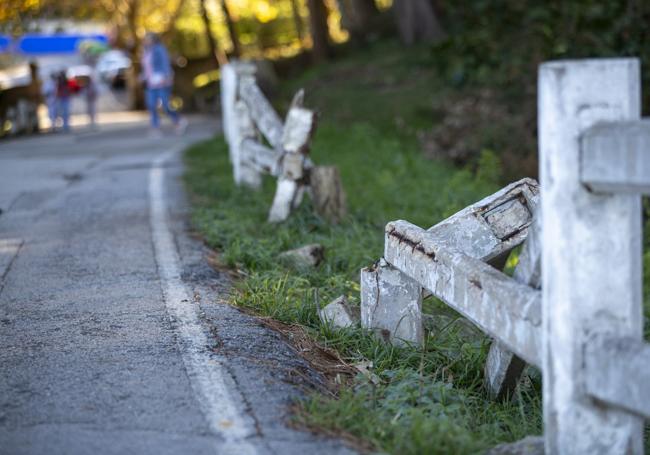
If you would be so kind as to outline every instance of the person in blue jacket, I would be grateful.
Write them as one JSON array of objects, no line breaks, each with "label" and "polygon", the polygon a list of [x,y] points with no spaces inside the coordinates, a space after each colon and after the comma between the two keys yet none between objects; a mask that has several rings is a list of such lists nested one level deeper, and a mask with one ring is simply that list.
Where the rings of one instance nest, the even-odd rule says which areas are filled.
[{"label": "person in blue jacket", "polygon": [[151,116],[151,124],[154,134],[160,135],[160,119],[158,113],[158,109],[159,103],[170,118],[175,126],[176,132],[182,134],[185,130],[187,126],[187,122],[173,109],[169,105],[173,80],[173,72],[168,52],[157,34],[153,33],[147,33],[144,42],[144,49],[142,60],[143,79],[145,84],[146,104]]}]

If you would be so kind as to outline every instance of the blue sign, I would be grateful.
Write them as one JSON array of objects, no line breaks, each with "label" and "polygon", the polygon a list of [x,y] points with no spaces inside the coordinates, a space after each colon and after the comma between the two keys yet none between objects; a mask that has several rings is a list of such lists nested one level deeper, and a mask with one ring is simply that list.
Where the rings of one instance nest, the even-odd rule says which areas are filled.
[{"label": "blue sign", "polygon": [[0,35],[0,52],[5,52],[9,51],[12,41],[10,37],[6,36]]},{"label": "blue sign", "polygon": [[[18,39],[16,50],[21,53],[31,55],[53,54],[72,53],[76,53],[79,43],[86,40],[95,40],[103,43],[107,43],[107,36],[98,34],[92,35],[38,35],[35,34],[31,35],[25,35]],[[3,49],[0,44],[0,51]]]}]

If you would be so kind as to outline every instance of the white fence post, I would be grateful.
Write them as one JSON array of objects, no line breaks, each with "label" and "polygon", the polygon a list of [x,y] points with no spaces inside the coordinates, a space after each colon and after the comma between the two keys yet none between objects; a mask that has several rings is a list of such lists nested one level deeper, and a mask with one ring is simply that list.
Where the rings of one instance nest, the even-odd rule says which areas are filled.
[{"label": "white fence post", "polygon": [[[225,65],[221,68],[220,79],[222,114],[222,121],[224,136],[229,147],[229,154],[230,160],[233,166],[233,173],[236,184],[250,183],[246,180],[242,182],[241,175],[241,154],[242,142],[245,138],[242,135],[242,128],[244,132],[250,130],[248,127],[252,120],[241,117],[245,115],[250,116],[248,109],[244,112],[236,107],[240,96],[238,93],[242,78],[250,77],[254,77],[255,71],[255,66],[251,63],[235,61]],[[253,187],[257,186],[257,179],[253,177]],[[242,125],[240,120],[244,118],[245,122]]]},{"label": "white fence post", "polygon": [[539,73],[539,125],[542,219],[543,345],[545,448],[547,454],[616,454],[643,453],[643,419],[621,410],[597,403],[586,395],[585,347],[591,333],[605,331],[640,340],[642,336],[641,259],[641,203],[639,195],[591,193],[580,181],[581,134],[597,123],[640,119],[640,85],[639,62],[634,59],[599,59],[593,60],[551,62],[541,65]]},{"label": "white fence post", "polygon": [[409,344],[421,345],[423,341],[422,312],[422,288],[417,282],[389,264],[383,258],[375,265],[361,270],[361,323],[362,327],[375,331],[384,341],[403,346]]}]

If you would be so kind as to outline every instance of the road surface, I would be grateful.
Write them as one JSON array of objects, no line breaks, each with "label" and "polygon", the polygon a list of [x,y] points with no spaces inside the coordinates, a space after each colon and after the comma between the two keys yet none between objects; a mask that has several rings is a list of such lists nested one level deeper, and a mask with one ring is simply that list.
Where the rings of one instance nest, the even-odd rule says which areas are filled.
[{"label": "road surface", "polygon": [[105,125],[98,131],[84,131],[68,135],[45,135],[0,142],[0,404],[0,454],[327,454],[352,453],[339,442],[287,427],[287,404],[308,384],[322,380],[282,339],[255,320],[220,302],[228,293],[228,280],[205,264],[205,247],[188,233],[187,210],[180,180],[182,165],[179,152],[192,142],[212,136],[217,121],[195,118],[184,137],[149,138],[144,123]]}]

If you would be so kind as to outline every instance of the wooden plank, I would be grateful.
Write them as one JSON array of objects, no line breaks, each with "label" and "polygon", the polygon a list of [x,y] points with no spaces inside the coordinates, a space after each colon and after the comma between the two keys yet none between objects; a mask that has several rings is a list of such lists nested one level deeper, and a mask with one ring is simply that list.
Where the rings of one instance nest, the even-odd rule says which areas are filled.
[{"label": "wooden plank", "polygon": [[240,79],[239,92],[240,98],[245,101],[251,111],[251,115],[256,126],[268,141],[273,148],[281,148],[282,144],[283,126],[280,118],[255,82],[254,77],[247,76]]},{"label": "wooden plank", "polygon": [[299,107],[291,107],[287,114],[282,135],[281,143],[284,151],[288,153],[299,153],[306,154],[309,150],[309,143],[316,126],[316,116],[313,111]]},{"label": "wooden plank", "polygon": [[447,219],[427,230],[441,246],[458,250],[487,262],[507,253],[526,239],[528,228],[532,222],[532,215],[539,202],[539,187],[536,181],[526,178],[509,185],[478,202],[469,206]]},{"label": "wooden plank", "polygon": [[434,236],[419,227],[405,221],[396,221],[387,224],[384,256],[387,262],[398,269],[462,314],[492,337],[501,341],[506,347],[533,365],[541,365],[541,293],[517,282],[484,262],[441,245]]},{"label": "wooden plank", "polygon": [[[485,369],[485,380],[490,395],[495,399],[500,400],[513,395],[526,365],[524,361],[509,350],[498,340],[494,340],[488,353]],[[537,216],[528,230],[528,235],[519,257],[519,262],[512,277],[518,282],[539,290],[541,286],[541,267],[540,220]]]},{"label": "wooden plank", "polygon": [[[532,212],[538,204],[538,185],[533,179],[523,179],[507,186],[475,204],[471,205],[431,228],[427,232],[427,236],[442,247],[455,250],[482,261],[497,261],[525,239],[532,220]],[[373,308],[383,305],[387,308],[381,311],[371,320],[362,318],[362,325],[368,328],[388,330],[387,339],[391,340],[395,338],[390,328],[395,327],[394,320],[403,317],[404,308],[412,308],[419,305],[418,301],[422,299],[420,292],[408,294],[410,302],[403,296],[405,287],[403,283],[410,280],[406,277],[382,282],[376,287],[370,279],[361,281],[362,305],[362,316],[375,310],[364,310],[364,307]],[[401,328],[417,325],[418,329],[410,336],[400,332],[399,339],[411,342],[421,341],[421,315],[416,316],[406,312],[409,319]],[[393,277],[390,265],[375,267],[380,272],[387,270],[374,278]],[[394,301],[393,315],[390,311],[390,301]],[[422,294],[426,297],[431,294],[426,288]],[[370,291],[366,291],[365,286],[373,287]],[[503,221],[497,214],[503,215]]]},{"label": "wooden plank", "polygon": [[646,419],[650,419],[650,344],[636,338],[628,337],[616,337],[611,335],[594,335],[586,344],[585,369],[586,391],[591,397],[608,405],[627,410]]},{"label": "wooden plank", "polygon": [[268,221],[274,223],[285,221],[289,216],[294,205],[301,194],[301,186],[297,181],[280,177],[279,176],[277,183],[276,191],[274,197],[271,209],[270,209]]},{"label": "wooden plank", "polygon": [[581,153],[581,180],[591,191],[609,193],[627,193],[650,194],[650,119],[623,122],[608,122],[600,123],[587,130],[582,136]]},{"label": "wooden plank", "polygon": [[273,176],[279,176],[281,167],[280,165],[282,156],[277,150],[270,148],[260,143],[254,139],[245,139],[241,145],[241,152],[245,161],[246,161],[260,172],[272,175]]}]

